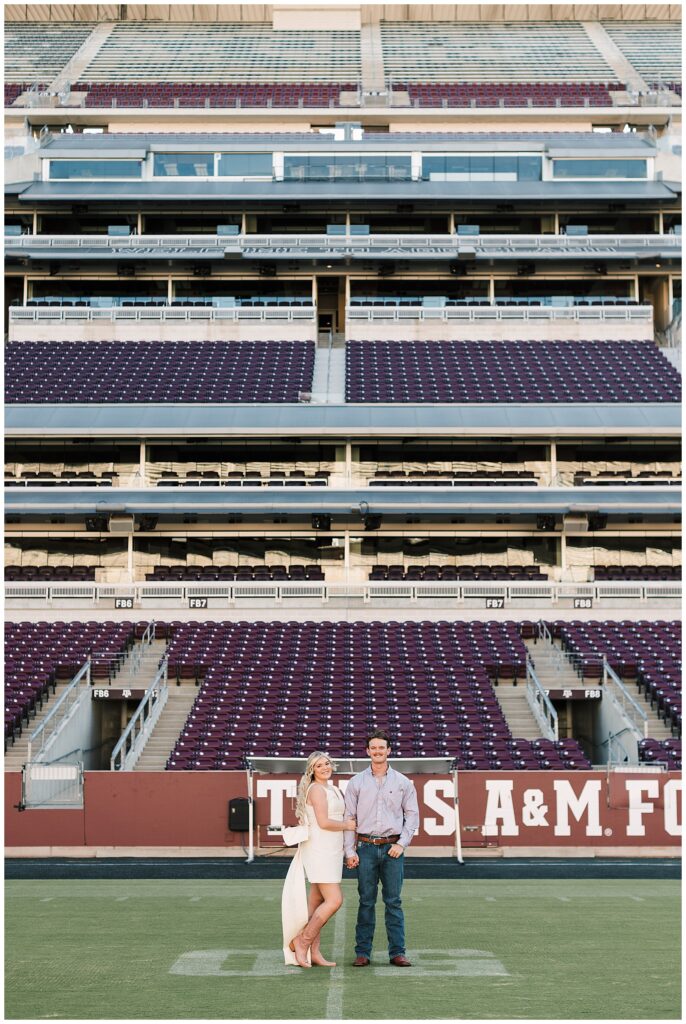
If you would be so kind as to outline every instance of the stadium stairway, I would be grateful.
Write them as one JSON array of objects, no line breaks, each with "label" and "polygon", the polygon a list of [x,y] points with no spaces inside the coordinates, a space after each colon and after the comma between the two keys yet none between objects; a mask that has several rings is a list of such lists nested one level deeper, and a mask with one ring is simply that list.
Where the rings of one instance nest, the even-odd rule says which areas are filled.
[{"label": "stadium stairway", "polygon": [[315,351],[315,357],[312,386],[312,402],[319,404],[343,404],[345,399],[346,350],[344,337],[334,334],[331,339],[327,336],[321,336]]},{"label": "stadium stairway", "polygon": [[[136,765],[134,770],[151,771],[161,771],[165,770],[167,760],[177,741],[199,691],[193,681],[182,681],[180,685],[170,683],[168,700],[148,740]],[[136,687],[149,686],[154,676],[154,670],[147,682],[136,680]],[[159,645],[159,657],[162,654],[166,645],[164,641],[155,641],[153,645]]]},{"label": "stadium stairway", "polygon": [[500,681],[495,688],[495,693],[513,737],[525,739],[538,739],[544,735],[532,712],[527,699],[526,690],[526,685],[521,682],[515,686],[512,681]]},{"label": "stadium stairway", "polygon": [[[591,679],[585,681],[580,678],[562,651],[559,640],[550,641],[541,637],[535,641],[531,640],[524,640],[529,650],[537,677],[544,688],[552,688],[559,689],[588,687],[592,689],[597,687],[599,681]],[[658,717],[656,709],[652,708],[638,689],[638,683],[636,679],[621,678],[628,690],[648,716],[648,734],[651,738],[659,740],[672,738],[672,734],[666,723]],[[523,738],[527,734],[522,733]]]}]

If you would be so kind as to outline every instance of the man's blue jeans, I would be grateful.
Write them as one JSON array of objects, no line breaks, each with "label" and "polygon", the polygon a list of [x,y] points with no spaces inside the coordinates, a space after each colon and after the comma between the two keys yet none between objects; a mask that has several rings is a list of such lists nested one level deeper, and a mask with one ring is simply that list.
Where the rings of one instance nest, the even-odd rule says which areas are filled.
[{"label": "man's blue jeans", "polygon": [[389,857],[389,845],[375,845],[359,841],[356,846],[359,858],[358,873],[359,905],[356,928],[356,955],[370,958],[375,928],[375,911],[379,880],[382,886],[382,896],[385,906],[385,922],[388,940],[389,959],[405,953],[404,917],[401,904],[401,892],[404,874],[404,854],[397,858]]}]

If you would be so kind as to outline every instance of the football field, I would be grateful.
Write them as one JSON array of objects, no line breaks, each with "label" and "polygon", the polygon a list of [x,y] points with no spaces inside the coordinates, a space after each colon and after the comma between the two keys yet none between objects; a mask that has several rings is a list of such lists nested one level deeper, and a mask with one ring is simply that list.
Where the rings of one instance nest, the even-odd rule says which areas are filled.
[{"label": "football field", "polygon": [[150,880],[12,880],[6,883],[6,1018],[180,1018],[342,1018],[583,1018],[662,1019],[680,1017],[680,882],[669,880],[406,880],[403,892],[411,970],[388,966],[382,904],[378,903],[376,940],[371,967],[353,969],[356,883],[344,881],[345,906],[323,932],[322,950],[339,962],[335,969],[285,967],[280,951],[280,881]]}]

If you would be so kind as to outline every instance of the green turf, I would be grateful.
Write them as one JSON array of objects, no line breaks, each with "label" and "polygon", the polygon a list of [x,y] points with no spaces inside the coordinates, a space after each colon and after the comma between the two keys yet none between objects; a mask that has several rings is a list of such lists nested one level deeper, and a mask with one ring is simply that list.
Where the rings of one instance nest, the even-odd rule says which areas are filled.
[{"label": "green turf", "polygon": [[[404,891],[409,955],[417,966],[405,971],[388,967],[381,902],[372,968],[352,968],[356,895],[355,883],[344,883],[346,901],[337,923],[326,926],[323,951],[335,952],[341,966],[335,970],[284,968],[280,956],[280,881],[73,881],[11,881],[6,884],[6,1018],[273,1018],[433,1018],[672,1019],[680,1016],[679,883],[672,881],[406,881]],[[199,974],[169,973],[180,957],[182,966]],[[226,956],[221,950],[243,951]]]}]

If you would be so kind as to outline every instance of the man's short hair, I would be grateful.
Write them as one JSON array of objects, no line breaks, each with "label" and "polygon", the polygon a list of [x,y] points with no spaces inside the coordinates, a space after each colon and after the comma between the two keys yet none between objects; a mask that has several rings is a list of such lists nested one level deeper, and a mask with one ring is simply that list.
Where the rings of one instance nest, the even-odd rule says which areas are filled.
[{"label": "man's short hair", "polygon": [[385,741],[390,749],[391,747],[391,741],[389,735],[384,731],[380,729],[377,729],[368,736],[366,743],[367,749],[373,739],[380,739]]}]

